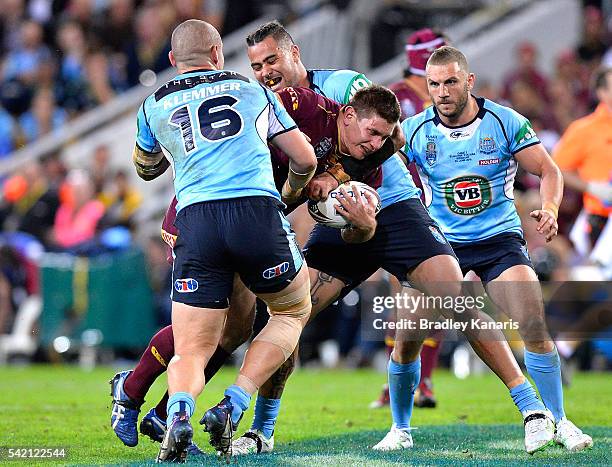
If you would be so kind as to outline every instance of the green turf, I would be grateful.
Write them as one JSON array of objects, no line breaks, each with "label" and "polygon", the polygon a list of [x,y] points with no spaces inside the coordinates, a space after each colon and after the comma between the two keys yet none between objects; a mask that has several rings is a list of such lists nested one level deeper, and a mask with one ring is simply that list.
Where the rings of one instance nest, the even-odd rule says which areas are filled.
[{"label": "green turf", "polygon": [[[460,381],[444,371],[435,374],[436,392],[440,402],[437,409],[416,409],[413,417],[415,448],[401,453],[376,453],[368,448],[384,435],[390,424],[389,409],[368,410],[367,405],[377,394],[385,376],[371,371],[312,371],[301,370],[292,377],[284,399],[276,435],[277,448],[274,454],[238,459],[240,465],[336,465],[485,464],[507,465],[528,462],[543,465],[612,465],[612,374],[578,374],[566,394],[566,409],[573,421],[593,435],[596,445],[588,452],[570,454],[557,446],[531,457],[523,451],[521,420],[502,384],[491,375],[476,376]],[[156,456],[158,446],[143,438],[136,448],[125,448],[111,430],[109,421],[110,403],[108,380],[114,373],[113,369],[101,368],[89,373],[65,366],[38,366],[25,368],[0,367],[0,407],[2,434],[0,446],[21,447],[51,446],[67,448],[68,456],[62,463],[75,464],[109,464],[146,463]],[[236,372],[227,369],[215,378],[198,401],[197,416],[219,400],[224,387],[230,383]],[[147,411],[163,392],[163,378],[154,387],[144,407]],[[206,447],[206,435],[197,428],[195,442]],[[206,463],[218,464],[212,455],[200,460]],[[252,416],[248,412],[241,428],[246,428]],[[51,465],[48,460],[39,465]]]}]

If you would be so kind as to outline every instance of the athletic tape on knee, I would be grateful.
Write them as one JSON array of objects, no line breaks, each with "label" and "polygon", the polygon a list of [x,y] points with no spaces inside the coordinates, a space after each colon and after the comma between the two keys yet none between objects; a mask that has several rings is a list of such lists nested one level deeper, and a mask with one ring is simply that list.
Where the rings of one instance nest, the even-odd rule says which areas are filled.
[{"label": "athletic tape on knee", "polygon": [[305,319],[291,316],[275,314],[271,316],[266,325],[255,338],[254,341],[259,341],[271,343],[279,347],[282,351],[286,360],[293,352],[299,340],[303,328],[307,321],[308,314]]},{"label": "athletic tape on knee", "polygon": [[301,318],[309,313],[311,309],[310,288],[310,282],[307,280],[294,291],[278,297],[264,299],[268,307],[270,315],[284,315],[292,317]]}]

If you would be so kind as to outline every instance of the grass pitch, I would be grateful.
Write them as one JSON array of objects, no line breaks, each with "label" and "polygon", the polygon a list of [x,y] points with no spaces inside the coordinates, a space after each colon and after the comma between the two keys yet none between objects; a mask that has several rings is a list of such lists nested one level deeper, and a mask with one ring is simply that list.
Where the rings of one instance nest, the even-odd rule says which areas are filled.
[{"label": "grass pitch", "polygon": [[[362,466],[408,465],[517,465],[527,462],[538,465],[612,465],[612,374],[578,374],[565,396],[567,414],[577,424],[594,437],[594,449],[572,455],[560,447],[552,447],[531,457],[524,452],[522,422],[504,386],[492,375],[473,376],[462,382],[443,370],[434,375],[439,406],[435,409],[415,409],[413,418],[415,449],[393,453],[376,453],[369,448],[383,437],[391,423],[389,409],[369,410],[366,405],[377,396],[385,375],[371,371],[322,371],[300,370],[292,377],[284,397],[275,437],[276,447],[274,454],[236,458],[237,465]],[[110,368],[99,368],[91,373],[64,366],[37,366],[22,368],[0,367],[1,447],[62,447],[66,449],[67,458],[55,460],[28,460],[7,461],[7,451],[3,448],[0,463],[14,465],[89,464],[150,464],[158,452],[158,445],[143,437],[136,448],[127,448],[116,438],[110,427],[110,401],[108,381],[116,371]],[[218,402],[224,389],[235,378],[235,370],[229,368],[215,377],[199,400],[194,425],[208,407]],[[207,444],[207,438],[198,426],[194,426],[196,442],[210,454],[191,460],[210,465],[220,464]],[[163,392],[165,381],[163,376],[153,388],[143,408],[145,414]],[[245,415],[239,433],[248,427],[252,417],[250,412]]]}]

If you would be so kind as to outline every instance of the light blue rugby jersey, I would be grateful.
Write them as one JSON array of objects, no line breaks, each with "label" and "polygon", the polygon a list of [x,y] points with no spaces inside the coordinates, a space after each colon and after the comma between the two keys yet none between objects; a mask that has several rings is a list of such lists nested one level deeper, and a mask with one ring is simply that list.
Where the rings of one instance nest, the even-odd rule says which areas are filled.
[{"label": "light blue rugby jersey", "polygon": [[252,196],[270,196],[280,200],[280,196],[275,186],[267,140],[296,127],[295,123],[272,93],[257,82],[231,71],[198,70],[178,75],[145,99],[138,112],[138,130],[136,143],[142,149],[149,152],[163,151],[170,161],[174,172],[174,185],[178,202],[177,211],[191,204],[206,201]]},{"label": "light blue rugby jersey", "polygon": [[[349,70],[308,70],[308,78],[313,90],[331,99],[344,104],[348,103],[357,91],[372,83],[362,74]],[[415,186],[411,176],[404,163],[398,155],[394,154],[382,164],[383,178],[382,186],[377,191],[381,199],[381,205],[383,209],[391,204],[412,198],[420,198],[420,190]]]},{"label": "light blue rugby jersey", "polygon": [[482,240],[504,232],[515,232],[522,235],[521,223],[514,204],[513,187],[517,164],[513,154],[540,142],[527,119],[513,110],[483,98],[476,98],[480,110],[472,123],[459,127],[447,127],[440,120],[433,105],[419,114],[405,120],[402,125],[407,140],[405,151],[409,159],[416,162],[424,188],[426,204],[432,217],[437,221],[449,241],[462,243]]}]

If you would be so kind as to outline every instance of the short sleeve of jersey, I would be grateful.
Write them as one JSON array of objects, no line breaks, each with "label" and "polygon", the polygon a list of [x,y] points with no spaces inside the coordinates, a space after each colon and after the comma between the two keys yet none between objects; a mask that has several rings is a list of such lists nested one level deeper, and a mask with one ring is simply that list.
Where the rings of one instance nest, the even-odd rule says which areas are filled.
[{"label": "short sleeve of jersey", "polygon": [[265,92],[270,103],[271,103],[272,109],[270,113],[269,118],[267,137],[270,140],[278,135],[298,127],[285,108],[272,92],[262,86],[263,91]]},{"label": "short sleeve of jersey", "polygon": [[324,81],[322,88],[323,94],[327,97],[335,101],[343,104],[347,104],[357,91],[370,85],[371,81],[366,78],[363,74],[350,70],[336,70]]},{"label": "short sleeve of jersey", "polygon": [[509,142],[509,149],[512,154],[514,154],[530,146],[540,143],[540,142],[529,120],[517,112],[511,109],[506,109],[502,117],[505,121],[501,122],[506,129]]},{"label": "short sleeve of jersey", "polygon": [[401,127],[403,132],[406,139],[406,143],[402,151],[406,156],[409,163],[414,161],[416,157],[412,149],[412,144],[414,140],[414,134],[416,129],[415,120],[413,117],[405,119],[401,124]]},{"label": "short sleeve of jersey", "polygon": [[159,152],[161,149],[151,130],[147,117],[146,111],[145,111],[147,100],[145,100],[138,110],[137,119],[137,130],[136,143],[140,149],[152,153]]},{"label": "short sleeve of jersey", "polygon": [[554,149],[553,156],[555,161],[562,170],[577,170],[584,158],[583,152],[584,146],[583,136],[580,131],[576,131],[577,127],[575,123],[572,123],[567,129],[557,144]]}]

